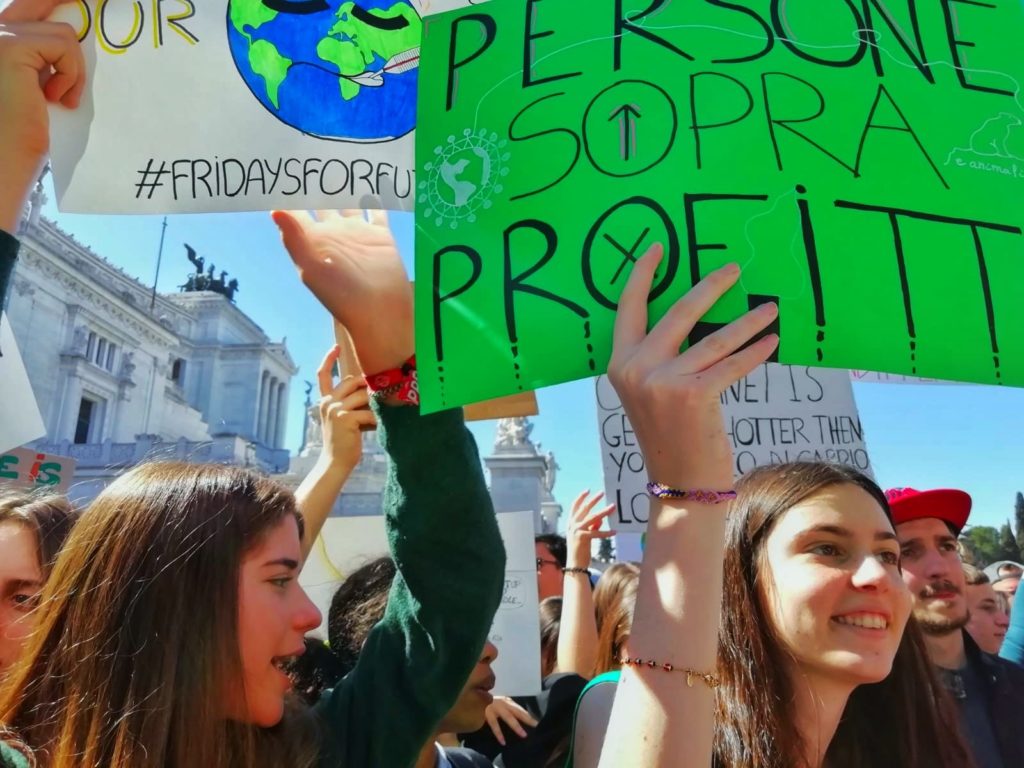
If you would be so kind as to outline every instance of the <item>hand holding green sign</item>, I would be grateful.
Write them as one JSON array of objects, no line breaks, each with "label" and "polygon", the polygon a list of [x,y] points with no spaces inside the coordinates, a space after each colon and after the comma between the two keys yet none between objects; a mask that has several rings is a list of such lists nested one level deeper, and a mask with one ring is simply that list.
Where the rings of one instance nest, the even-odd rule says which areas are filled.
[{"label": "hand holding green sign", "polygon": [[652,323],[701,276],[732,260],[743,265],[743,278],[689,337],[692,344],[755,305],[779,302],[780,361],[1024,386],[1024,109],[1017,99],[1024,65],[1013,49],[1024,34],[1024,12],[1019,3],[980,4],[961,0],[887,0],[746,3],[597,0],[583,13],[573,0],[497,0],[427,19],[423,47],[417,145],[417,339],[423,403],[428,409],[445,407],[600,373],[606,368],[617,299],[637,258],[655,242],[667,249],[650,301]]}]

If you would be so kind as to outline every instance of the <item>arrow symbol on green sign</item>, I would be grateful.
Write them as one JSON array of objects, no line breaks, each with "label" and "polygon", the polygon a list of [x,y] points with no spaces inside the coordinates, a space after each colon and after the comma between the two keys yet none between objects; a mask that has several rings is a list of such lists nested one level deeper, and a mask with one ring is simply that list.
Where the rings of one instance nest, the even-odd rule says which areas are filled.
[{"label": "arrow symbol on green sign", "polygon": [[610,114],[609,121],[620,119],[620,152],[623,160],[629,161],[636,154],[636,120],[642,117],[636,105],[630,104],[624,104]]}]

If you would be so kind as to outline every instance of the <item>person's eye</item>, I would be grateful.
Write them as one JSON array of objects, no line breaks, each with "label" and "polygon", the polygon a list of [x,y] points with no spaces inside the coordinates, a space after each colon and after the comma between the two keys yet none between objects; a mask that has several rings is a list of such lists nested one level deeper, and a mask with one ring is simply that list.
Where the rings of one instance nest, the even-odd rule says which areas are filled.
[{"label": "person's eye", "polygon": [[11,598],[12,602],[17,610],[26,612],[30,611],[36,607],[38,600],[38,595],[26,593],[16,593]]},{"label": "person's eye", "polygon": [[826,544],[817,545],[811,548],[810,552],[826,557],[837,557],[842,554],[842,550],[837,546],[833,544]]},{"label": "person's eye", "polygon": [[262,0],[263,5],[269,9],[281,13],[299,15],[308,15],[330,10],[326,0]]},{"label": "person's eye", "polygon": [[886,550],[879,553],[878,558],[879,556],[880,561],[887,565],[899,566],[900,556],[898,553],[888,550]]},{"label": "person's eye", "polygon": [[292,577],[282,577],[278,578],[269,580],[269,583],[276,587],[283,589],[287,587],[289,583],[293,580]]}]

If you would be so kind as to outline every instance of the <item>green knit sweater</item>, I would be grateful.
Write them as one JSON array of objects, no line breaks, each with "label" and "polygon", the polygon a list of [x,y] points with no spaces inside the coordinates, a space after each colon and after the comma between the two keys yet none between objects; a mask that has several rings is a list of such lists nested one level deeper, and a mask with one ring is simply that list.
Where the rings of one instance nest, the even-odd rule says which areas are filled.
[{"label": "green knit sweater", "polygon": [[[476,448],[459,410],[421,417],[416,408],[378,407],[381,442],[392,458],[384,498],[390,547],[398,569],[383,620],[371,631],[354,670],[314,708],[324,724],[319,764],[321,768],[410,768],[445,713],[452,707],[480,655],[502,594],[505,554]],[[26,768],[23,760],[0,743],[0,765]]]}]

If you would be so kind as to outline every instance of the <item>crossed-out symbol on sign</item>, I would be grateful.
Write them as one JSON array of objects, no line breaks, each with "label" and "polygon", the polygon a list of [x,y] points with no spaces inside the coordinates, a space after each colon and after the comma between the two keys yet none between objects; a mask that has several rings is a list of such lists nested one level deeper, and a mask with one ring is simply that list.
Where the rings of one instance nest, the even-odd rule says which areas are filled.
[{"label": "crossed-out symbol on sign", "polygon": [[635,264],[639,258],[635,255],[641,244],[650,232],[650,227],[646,227],[639,236],[631,248],[627,250],[612,237],[608,233],[603,233],[603,238],[621,253],[623,254],[624,258],[608,285],[614,285],[617,281],[628,264]]}]

